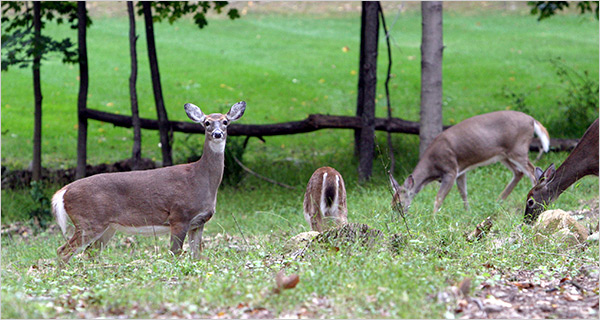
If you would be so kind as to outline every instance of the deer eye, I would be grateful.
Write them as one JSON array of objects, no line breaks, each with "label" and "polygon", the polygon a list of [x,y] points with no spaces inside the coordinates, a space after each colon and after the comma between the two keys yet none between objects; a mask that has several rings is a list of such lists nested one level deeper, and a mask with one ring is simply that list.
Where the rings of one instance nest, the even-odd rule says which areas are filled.
[{"label": "deer eye", "polygon": [[532,207],[533,206],[535,202],[533,198],[529,198],[531,199],[528,199],[527,204],[528,207]]},{"label": "deer eye", "polygon": [[210,121],[206,121],[204,124],[206,128],[207,127],[210,125]]},{"label": "deer eye", "polygon": [[225,120],[221,123],[223,123],[223,125],[228,125],[228,122],[229,121]]}]

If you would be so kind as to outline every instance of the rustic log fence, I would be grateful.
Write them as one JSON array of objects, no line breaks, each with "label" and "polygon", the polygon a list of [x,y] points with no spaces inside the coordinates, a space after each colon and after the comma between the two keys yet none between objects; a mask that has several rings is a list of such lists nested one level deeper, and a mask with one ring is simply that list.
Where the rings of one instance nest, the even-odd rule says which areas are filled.
[{"label": "rustic log fence", "polygon": [[[240,136],[257,137],[298,134],[311,132],[324,129],[362,129],[362,117],[354,116],[342,116],[319,114],[311,114],[304,120],[270,124],[231,124],[227,131],[229,136]],[[397,118],[375,118],[375,130],[394,133],[419,134],[420,123]],[[132,127],[132,117],[124,115],[110,113],[92,109],[85,109],[83,114],[86,118],[104,122],[111,123],[116,126],[130,128]],[[204,129],[199,125],[191,122],[169,121],[172,130],[176,132],[204,134]],[[578,139],[559,139],[551,138],[551,151],[565,151],[572,150],[577,143]],[[158,130],[160,125],[157,120],[144,118],[140,118],[141,129]],[[535,138],[530,147],[530,151],[539,151],[541,146],[539,139]],[[444,126],[445,130],[450,126]]]}]

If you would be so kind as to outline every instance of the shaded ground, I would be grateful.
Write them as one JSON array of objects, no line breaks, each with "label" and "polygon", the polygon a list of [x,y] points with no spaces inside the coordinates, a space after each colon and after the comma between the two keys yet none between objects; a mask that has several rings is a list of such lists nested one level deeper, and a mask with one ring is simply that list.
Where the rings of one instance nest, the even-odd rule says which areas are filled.
[{"label": "shaded ground", "polygon": [[[30,186],[32,175],[32,171],[28,170],[10,170],[3,166],[2,167],[2,181],[1,185],[2,189],[25,188]],[[76,168],[50,170],[46,168],[42,168],[42,181],[64,185],[74,181]],[[87,165],[86,168],[86,175],[89,176],[101,173],[132,171],[132,159],[126,159],[111,164]],[[156,165],[151,159],[142,158],[138,169],[140,170],[153,169],[158,167]]]},{"label": "shaded ground", "polygon": [[[542,270],[530,271],[522,271],[501,275],[501,280],[494,283],[483,282],[470,297],[463,294],[459,287],[450,287],[439,293],[437,298],[443,302],[448,302],[447,318],[453,316],[466,319],[481,318],[499,318],[503,319],[528,318],[597,318],[599,305],[598,282],[599,269],[597,264],[591,264],[580,269],[577,275],[572,278],[567,274],[556,273],[549,275]],[[500,272],[493,269],[492,274]]]}]

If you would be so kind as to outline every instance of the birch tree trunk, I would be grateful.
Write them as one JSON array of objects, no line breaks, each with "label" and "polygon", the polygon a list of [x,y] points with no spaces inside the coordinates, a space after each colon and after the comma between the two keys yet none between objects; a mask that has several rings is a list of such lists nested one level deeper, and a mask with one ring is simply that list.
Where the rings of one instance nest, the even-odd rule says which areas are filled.
[{"label": "birch tree trunk", "polygon": [[443,27],[442,23],[443,11],[442,2],[436,1],[425,1],[421,3],[422,7],[422,34],[421,57],[421,98],[420,121],[420,155],[421,157],[430,143],[442,130],[442,81]]}]

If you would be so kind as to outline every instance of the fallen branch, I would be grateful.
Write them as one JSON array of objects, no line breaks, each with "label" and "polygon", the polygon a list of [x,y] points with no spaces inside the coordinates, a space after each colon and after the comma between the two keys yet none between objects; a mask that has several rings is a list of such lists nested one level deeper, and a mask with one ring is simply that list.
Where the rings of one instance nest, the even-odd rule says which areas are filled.
[{"label": "fallen branch", "polygon": [[[269,136],[285,135],[306,133],[324,129],[362,129],[361,118],[356,116],[342,116],[318,114],[310,114],[305,120],[260,125],[250,124],[231,124],[228,129],[228,136],[255,136],[262,140],[262,137]],[[399,118],[374,118],[375,130],[394,133],[419,134],[420,122],[409,121]],[[132,117],[91,109],[84,109],[83,114],[86,118],[111,123],[116,126],[132,128]],[[204,129],[201,125],[191,122],[169,121],[172,130],[176,132],[204,134]],[[571,151],[577,143],[577,139],[557,139],[551,138],[550,145],[551,151]],[[153,119],[140,118],[140,125],[142,129],[158,130],[158,121]],[[539,151],[541,144],[538,139],[534,139],[530,147],[530,151]],[[444,125],[444,130],[450,127]]]},{"label": "fallen branch", "polygon": [[251,174],[261,179],[266,181],[280,186],[289,189],[295,190],[296,188],[292,186],[279,182],[263,176],[253,171],[244,165],[242,163],[237,157],[233,156],[233,157],[236,162],[242,169]]}]

